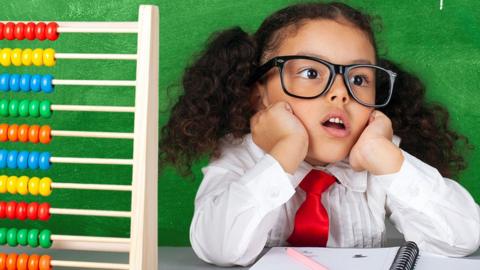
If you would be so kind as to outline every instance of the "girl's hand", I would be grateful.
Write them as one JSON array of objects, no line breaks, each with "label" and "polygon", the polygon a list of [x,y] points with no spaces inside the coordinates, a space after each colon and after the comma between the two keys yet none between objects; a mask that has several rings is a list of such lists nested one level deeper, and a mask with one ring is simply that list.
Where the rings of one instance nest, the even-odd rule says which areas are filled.
[{"label": "girl's hand", "polygon": [[371,114],[367,127],[363,131],[355,145],[351,149],[349,157],[349,162],[353,169],[359,171],[366,170],[373,174],[378,175],[394,173],[399,171],[403,161],[403,155],[400,149],[392,143],[393,131],[391,120],[383,113],[375,110]]},{"label": "girl's hand", "polygon": [[281,165],[286,172],[291,173],[295,171],[302,160],[304,160],[308,150],[308,135],[305,128],[299,119],[295,116],[291,107],[288,103],[283,101],[271,105],[264,109],[257,112],[250,120],[250,126],[253,140],[260,148],[274,157]]}]

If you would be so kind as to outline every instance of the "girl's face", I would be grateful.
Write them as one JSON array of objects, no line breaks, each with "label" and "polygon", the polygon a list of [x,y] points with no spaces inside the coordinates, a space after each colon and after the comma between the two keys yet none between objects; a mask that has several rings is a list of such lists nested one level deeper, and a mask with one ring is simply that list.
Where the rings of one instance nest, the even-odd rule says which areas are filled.
[{"label": "girl's face", "polygon": [[[313,165],[323,165],[341,160],[348,156],[351,149],[368,123],[369,117],[373,109],[364,106],[355,101],[349,94],[347,87],[344,83],[342,75],[337,74],[331,87],[327,93],[315,99],[303,99],[292,97],[283,92],[278,68],[273,68],[267,73],[263,84],[257,84],[262,103],[266,106],[283,100],[290,104],[296,117],[302,122],[309,136],[309,149],[305,160]],[[288,35],[281,43],[276,51],[269,55],[267,60],[275,56],[290,55],[304,55],[317,57],[335,64],[345,65],[359,63],[375,64],[375,51],[366,34],[359,29],[348,24],[344,24],[331,20],[310,20],[300,27],[296,33]],[[338,129],[338,125],[333,125],[327,121],[331,118],[339,118],[344,121],[345,129]]]}]

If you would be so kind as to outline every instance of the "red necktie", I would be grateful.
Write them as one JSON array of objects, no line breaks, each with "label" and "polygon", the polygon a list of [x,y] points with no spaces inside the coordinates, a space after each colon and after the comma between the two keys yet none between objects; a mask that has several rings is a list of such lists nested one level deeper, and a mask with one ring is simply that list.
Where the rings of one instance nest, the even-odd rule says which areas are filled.
[{"label": "red necktie", "polygon": [[321,246],[325,247],[328,239],[329,222],[328,218],[328,214],[321,201],[321,194],[332,184],[336,181],[334,176],[331,175],[319,170],[311,170],[305,177],[299,185],[306,193],[306,198],[305,200],[296,212],[295,219],[294,229],[287,241],[294,246]]}]

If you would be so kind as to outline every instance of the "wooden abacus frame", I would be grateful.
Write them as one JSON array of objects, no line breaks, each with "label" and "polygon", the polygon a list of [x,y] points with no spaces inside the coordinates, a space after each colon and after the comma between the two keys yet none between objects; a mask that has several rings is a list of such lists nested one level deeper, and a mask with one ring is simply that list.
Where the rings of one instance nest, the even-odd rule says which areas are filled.
[{"label": "wooden abacus frame", "polygon": [[[132,165],[132,182],[131,187],[126,186],[104,185],[103,190],[131,191],[131,208],[130,219],[130,238],[85,237],[63,236],[58,243],[54,242],[52,248],[62,249],[117,252],[129,252],[129,264],[123,264],[84,262],[51,261],[51,265],[66,266],[99,269],[114,269],[149,270],[158,269],[157,220],[158,138],[158,102],[159,18],[158,7],[149,5],[140,5],[139,10],[138,22],[58,22],[58,32],[101,33],[137,33],[137,55],[105,54],[55,54],[56,59],[105,59],[136,60],[136,81],[91,81],[53,80],[53,84],[86,85],[108,85],[135,86],[135,106],[133,110],[126,107],[116,107],[96,106],[100,110],[126,112],[134,112],[133,155],[133,160],[119,160],[97,159],[85,159],[77,158],[75,163],[116,164]],[[92,189],[102,185],[90,184],[66,184],[58,183],[58,187]],[[51,157],[50,162],[73,162],[73,158],[59,158]],[[91,137],[109,137],[108,133],[96,132]],[[90,136],[86,133],[78,132],[77,136]],[[67,106],[66,109],[76,110],[75,106]],[[109,211],[95,211],[100,215]],[[116,138],[133,138],[128,135]],[[56,105],[59,110],[62,105]]]}]

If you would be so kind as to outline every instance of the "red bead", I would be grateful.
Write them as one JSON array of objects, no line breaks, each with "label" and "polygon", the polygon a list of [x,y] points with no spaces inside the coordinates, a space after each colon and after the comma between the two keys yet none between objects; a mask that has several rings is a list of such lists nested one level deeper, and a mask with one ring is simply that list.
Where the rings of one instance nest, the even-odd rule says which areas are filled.
[{"label": "red bead", "polygon": [[7,203],[3,201],[1,201],[0,204],[0,218],[3,219],[6,217],[6,213]]},{"label": "red bead", "polygon": [[45,40],[46,36],[45,37],[45,32],[46,24],[42,22],[38,22],[35,28],[35,35],[38,40]]},{"label": "red bead", "polygon": [[38,217],[38,208],[39,204],[36,202],[32,202],[28,204],[27,211],[27,218],[31,220],[36,220]]},{"label": "red bead", "polygon": [[25,37],[24,32],[25,28],[25,24],[21,22],[20,22],[15,25],[14,34],[15,38],[18,40],[23,40]]},{"label": "red bead", "polygon": [[6,212],[6,217],[10,219],[15,219],[16,217],[16,209],[17,203],[15,201],[11,201],[7,203]]},{"label": "red bead", "polygon": [[53,41],[57,39],[58,39],[58,31],[57,33],[58,24],[54,22],[51,22],[47,24],[46,31],[46,38],[49,40]]},{"label": "red bead", "polygon": [[20,202],[17,204],[16,213],[16,218],[20,220],[25,220],[27,217],[27,208],[28,204],[25,202]]},{"label": "red bead", "polygon": [[35,23],[31,22],[30,22],[26,24],[24,32],[25,38],[27,38],[29,40],[34,40],[35,38],[35,27],[36,27]]},{"label": "red bead", "polygon": [[0,40],[3,40],[4,38],[4,27],[5,27],[4,23],[1,23],[0,21]]},{"label": "red bead", "polygon": [[49,213],[50,208],[50,204],[48,203],[43,203],[39,205],[38,210],[38,219],[44,221],[48,220],[50,217],[50,211]]},{"label": "red bead", "polygon": [[8,22],[7,24],[6,22],[4,29],[3,34],[4,32],[4,37],[8,40],[13,40],[15,38],[14,34],[15,24],[12,22]]}]

